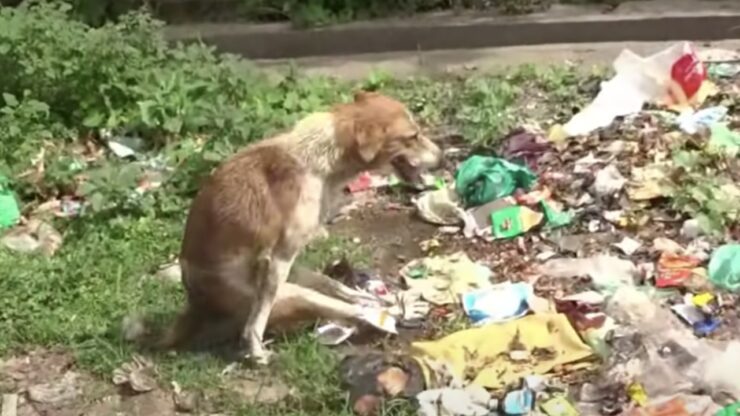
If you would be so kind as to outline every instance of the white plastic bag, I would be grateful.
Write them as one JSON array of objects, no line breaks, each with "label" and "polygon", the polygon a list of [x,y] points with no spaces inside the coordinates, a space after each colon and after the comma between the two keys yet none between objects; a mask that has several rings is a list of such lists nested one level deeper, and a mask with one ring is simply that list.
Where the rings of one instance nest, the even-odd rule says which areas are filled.
[{"label": "white plastic bag", "polygon": [[[687,42],[681,42],[648,57],[642,57],[627,49],[623,50],[613,63],[616,74],[613,78],[601,84],[601,90],[593,101],[562,127],[567,136],[574,136],[587,134],[596,129],[609,126],[616,117],[625,116],[640,112],[646,102],[659,103],[672,103],[671,95],[675,92],[675,85],[672,81],[671,73],[673,65],[685,55],[694,53],[691,44]],[[701,72],[704,68],[697,68],[696,72]]]}]

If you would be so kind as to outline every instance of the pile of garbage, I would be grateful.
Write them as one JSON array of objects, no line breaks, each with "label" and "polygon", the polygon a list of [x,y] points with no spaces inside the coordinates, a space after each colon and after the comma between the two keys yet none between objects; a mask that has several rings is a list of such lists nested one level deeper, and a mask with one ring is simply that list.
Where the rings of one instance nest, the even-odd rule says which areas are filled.
[{"label": "pile of garbage", "polygon": [[[376,415],[383,400],[402,396],[415,402],[421,415],[731,415],[740,410],[740,378],[733,374],[740,365],[740,249],[735,227],[716,232],[701,217],[691,218],[677,210],[672,198],[676,189],[676,148],[688,143],[695,148],[721,153],[730,167],[716,194],[740,204],[740,189],[732,171],[740,150],[739,119],[734,101],[740,96],[736,83],[740,70],[740,54],[715,50],[696,52],[690,43],[681,43],[647,58],[625,50],[614,63],[615,77],[603,83],[595,100],[564,125],[554,126],[547,135],[521,128],[502,139],[498,148],[463,159],[451,180],[430,180],[431,188],[413,200],[420,218],[439,226],[441,239],[487,245],[493,258],[514,246],[532,265],[516,274],[502,274],[493,261],[474,261],[463,251],[413,260],[399,271],[405,288],[382,287],[383,293],[413,293],[414,303],[428,303],[426,321],[463,312],[467,323],[442,336],[420,337],[401,353],[347,357],[341,369],[356,414]],[[727,221],[736,225],[740,215]]]}]

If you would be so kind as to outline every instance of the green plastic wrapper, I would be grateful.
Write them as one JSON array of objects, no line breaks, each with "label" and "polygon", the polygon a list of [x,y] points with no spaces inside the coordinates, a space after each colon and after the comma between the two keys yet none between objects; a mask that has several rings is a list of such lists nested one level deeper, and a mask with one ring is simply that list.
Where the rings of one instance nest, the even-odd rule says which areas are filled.
[{"label": "green plastic wrapper", "polygon": [[460,165],[455,176],[455,189],[466,207],[479,206],[494,200],[509,196],[518,188],[530,189],[537,179],[536,175],[524,166],[509,162],[501,158],[473,155]]},{"label": "green plastic wrapper", "polygon": [[550,228],[555,228],[562,227],[568,225],[572,222],[573,218],[572,214],[568,212],[558,211],[545,201],[541,201],[541,206],[544,213],[547,224]]},{"label": "green plastic wrapper", "polygon": [[708,266],[708,272],[710,281],[716,286],[720,288],[732,291],[740,291],[740,244],[728,244],[718,248],[713,253]]},{"label": "green plastic wrapper", "polygon": [[715,416],[735,416],[740,415],[740,402],[733,404],[726,407],[716,413]]},{"label": "green plastic wrapper", "polygon": [[16,199],[8,184],[7,178],[1,175],[0,176],[0,230],[11,227],[17,224],[20,218],[20,210]]},{"label": "green plastic wrapper", "polygon": [[518,236],[525,233],[534,227],[540,224],[544,216],[543,214],[534,211],[526,207],[517,205],[512,205],[491,213],[492,233],[495,238],[500,239],[506,239]]}]

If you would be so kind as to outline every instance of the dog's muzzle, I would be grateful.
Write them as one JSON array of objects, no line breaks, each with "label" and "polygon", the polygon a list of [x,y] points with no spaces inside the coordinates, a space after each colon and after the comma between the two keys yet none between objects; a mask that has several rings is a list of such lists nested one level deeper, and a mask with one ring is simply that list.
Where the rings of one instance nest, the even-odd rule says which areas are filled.
[{"label": "dog's muzzle", "polygon": [[442,149],[429,139],[425,137],[424,139],[425,151],[420,159],[420,164],[419,168],[431,170],[437,169],[441,167],[443,162],[443,153]]}]

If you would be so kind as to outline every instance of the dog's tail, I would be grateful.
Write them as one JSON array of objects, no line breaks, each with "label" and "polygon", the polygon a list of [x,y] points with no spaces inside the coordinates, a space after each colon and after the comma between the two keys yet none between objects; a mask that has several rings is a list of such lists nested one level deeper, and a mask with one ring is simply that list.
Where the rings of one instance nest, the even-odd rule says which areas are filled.
[{"label": "dog's tail", "polygon": [[158,350],[163,350],[180,349],[185,347],[198,337],[203,331],[206,321],[205,317],[195,312],[193,308],[187,306],[183,312],[178,316],[173,324],[164,329],[152,345],[152,347]]},{"label": "dog's tail", "polygon": [[184,348],[190,344],[192,340],[196,339],[203,330],[206,325],[206,319],[202,315],[196,314],[189,306],[178,316],[174,322],[163,328],[152,319],[146,319],[138,316],[132,315],[123,318],[122,327],[122,335],[125,340],[136,344],[140,347],[149,350],[159,351]]}]

